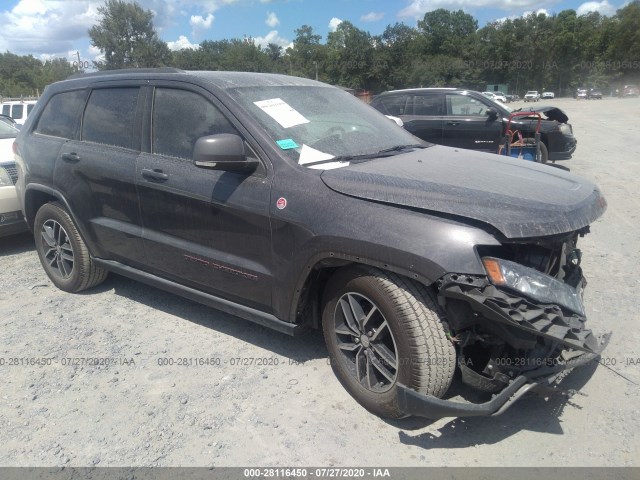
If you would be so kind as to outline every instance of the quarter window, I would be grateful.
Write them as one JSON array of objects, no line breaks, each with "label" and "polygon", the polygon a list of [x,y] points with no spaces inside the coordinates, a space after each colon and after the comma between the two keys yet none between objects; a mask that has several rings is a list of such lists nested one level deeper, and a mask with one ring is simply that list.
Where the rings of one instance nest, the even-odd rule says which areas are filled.
[{"label": "quarter window", "polygon": [[92,90],[84,115],[82,130],[82,140],[127,148],[139,148],[139,144],[134,146],[134,131],[135,117],[139,88],[109,88]]},{"label": "quarter window", "polygon": [[57,94],[52,97],[45,107],[40,117],[35,131],[41,134],[55,136],[70,139],[75,138],[78,121],[85,103],[86,93],[83,89]]},{"label": "quarter window", "polygon": [[197,140],[204,136],[225,133],[239,134],[236,130],[216,107],[199,94],[190,91],[167,88],[156,88],[155,92],[152,122],[152,147],[154,153],[188,159],[192,158],[193,149]]}]

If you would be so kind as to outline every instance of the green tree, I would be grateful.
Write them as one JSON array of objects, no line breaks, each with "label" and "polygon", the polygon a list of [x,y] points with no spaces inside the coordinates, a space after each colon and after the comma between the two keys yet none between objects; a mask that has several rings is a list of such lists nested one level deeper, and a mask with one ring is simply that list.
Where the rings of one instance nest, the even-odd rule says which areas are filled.
[{"label": "green tree", "polygon": [[294,75],[310,78],[315,78],[316,67],[318,68],[319,76],[325,77],[324,70],[326,58],[326,47],[320,43],[322,36],[315,34],[312,27],[307,25],[303,25],[295,31],[296,37],[293,42],[293,47],[286,50],[287,57],[288,69],[287,73]]},{"label": "green tree", "polygon": [[91,27],[89,33],[93,46],[97,47],[104,54],[105,60],[94,62],[95,67],[101,70],[142,67],[154,67],[163,66],[170,62],[171,54],[166,43],[160,40],[154,28],[152,20],[153,14],[150,10],[145,10],[136,2],[130,3],[123,0],[108,0],[105,4],[97,9],[101,17],[98,24]]},{"label": "green tree", "polygon": [[371,34],[359,29],[347,21],[342,21],[334,32],[329,33],[327,43],[327,59],[326,70],[331,82],[345,87],[369,89],[374,85],[373,76],[374,62],[374,49]]},{"label": "green tree", "polygon": [[465,52],[473,42],[475,33],[478,28],[478,22],[470,15],[461,10],[455,11],[446,10],[442,8],[426,13],[423,19],[418,22],[418,27],[426,37],[428,52],[432,54],[442,54],[454,56],[463,56]]}]

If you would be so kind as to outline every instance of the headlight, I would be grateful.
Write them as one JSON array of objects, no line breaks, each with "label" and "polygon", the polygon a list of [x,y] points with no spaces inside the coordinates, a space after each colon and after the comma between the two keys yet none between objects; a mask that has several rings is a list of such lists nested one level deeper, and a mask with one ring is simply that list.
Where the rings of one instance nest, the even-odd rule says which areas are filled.
[{"label": "headlight", "polygon": [[569,124],[561,123],[559,126],[561,132],[566,135],[573,135],[572,128]]},{"label": "headlight", "polygon": [[12,186],[14,185],[12,180],[8,172],[2,167],[0,167],[0,187],[8,186]]},{"label": "headlight", "polygon": [[585,315],[582,300],[574,288],[552,277],[535,270],[510,261],[491,257],[484,257],[482,260],[490,280],[494,285],[506,287],[514,290],[541,303],[560,305],[583,316]]}]

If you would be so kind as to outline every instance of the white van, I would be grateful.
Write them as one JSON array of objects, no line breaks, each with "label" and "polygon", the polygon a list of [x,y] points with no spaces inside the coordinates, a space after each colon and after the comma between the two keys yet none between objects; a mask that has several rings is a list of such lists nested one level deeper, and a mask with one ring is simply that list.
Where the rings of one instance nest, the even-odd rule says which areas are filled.
[{"label": "white van", "polygon": [[15,120],[17,124],[23,125],[28,116],[31,112],[35,106],[37,100],[17,100],[15,101],[7,101],[2,103],[2,110],[0,113],[11,117]]}]

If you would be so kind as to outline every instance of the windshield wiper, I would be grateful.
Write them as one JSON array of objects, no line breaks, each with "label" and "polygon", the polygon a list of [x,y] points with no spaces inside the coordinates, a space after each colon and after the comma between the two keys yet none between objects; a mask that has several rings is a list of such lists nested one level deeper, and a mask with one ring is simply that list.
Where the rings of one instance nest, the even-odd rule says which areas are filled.
[{"label": "windshield wiper", "polygon": [[412,144],[410,145],[399,145],[381,150],[375,153],[352,155],[337,156],[332,158],[303,164],[306,167],[318,165],[326,163],[337,162],[349,162],[388,157],[409,149],[422,148],[427,148],[428,145],[420,144]]},{"label": "windshield wiper", "polygon": [[426,148],[428,145],[420,144],[413,144],[409,145],[399,145],[392,147],[384,149],[374,153],[354,155],[337,156],[329,161],[353,161],[364,160],[387,157],[392,156],[398,153],[402,152],[406,150],[410,150],[418,148]]}]

